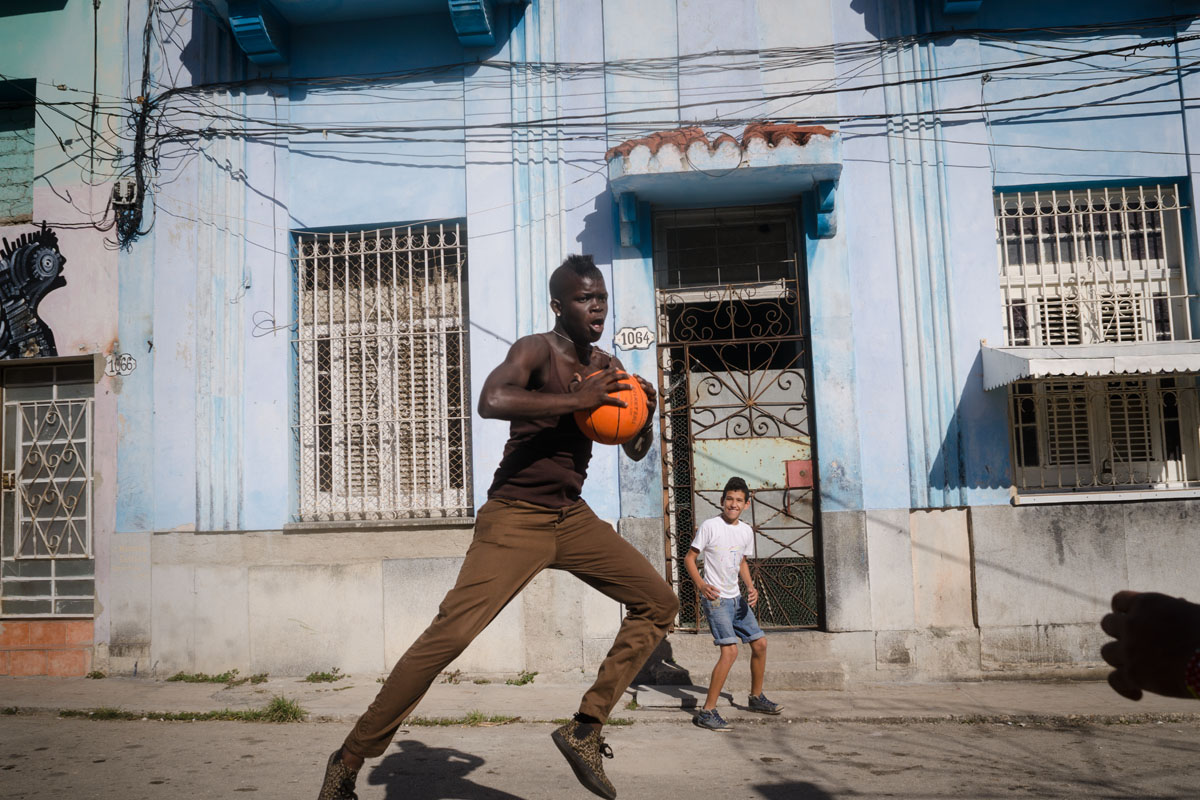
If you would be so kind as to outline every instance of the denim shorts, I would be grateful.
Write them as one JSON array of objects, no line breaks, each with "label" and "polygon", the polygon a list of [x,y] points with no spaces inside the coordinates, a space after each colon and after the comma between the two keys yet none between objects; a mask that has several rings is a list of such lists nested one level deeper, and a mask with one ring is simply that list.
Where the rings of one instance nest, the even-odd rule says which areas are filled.
[{"label": "denim shorts", "polygon": [[743,642],[751,642],[766,636],[758,624],[755,616],[744,596],[740,596],[733,598],[720,598],[711,601],[702,597],[701,603],[716,645],[736,644],[739,639]]}]

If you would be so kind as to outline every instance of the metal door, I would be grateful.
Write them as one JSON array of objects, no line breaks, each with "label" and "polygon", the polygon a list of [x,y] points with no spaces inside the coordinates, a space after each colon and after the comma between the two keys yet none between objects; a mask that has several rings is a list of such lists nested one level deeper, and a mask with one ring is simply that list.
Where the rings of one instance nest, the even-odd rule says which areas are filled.
[{"label": "metal door", "polygon": [[92,544],[92,445],[93,365],[89,363],[39,366],[8,366],[3,369],[3,413],[0,434],[3,490],[0,494],[0,612],[5,616],[91,616],[94,602],[94,570]]},{"label": "metal door", "polygon": [[682,564],[698,524],[720,513],[721,490],[730,476],[741,475],[752,489],[752,499],[742,518],[754,528],[756,553],[749,563],[760,597],[756,613],[764,628],[815,626],[819,621],[813,440],[810,413],[810,357],[803,320],[806,306],[798,276],[794,209],[759,208],[672,212],[655,216],[655,266],[657,287],[659,375],[662,410],[664,513],[669,567],[681,601],[680,628],[696,628],[702,624],[697,594]]}]

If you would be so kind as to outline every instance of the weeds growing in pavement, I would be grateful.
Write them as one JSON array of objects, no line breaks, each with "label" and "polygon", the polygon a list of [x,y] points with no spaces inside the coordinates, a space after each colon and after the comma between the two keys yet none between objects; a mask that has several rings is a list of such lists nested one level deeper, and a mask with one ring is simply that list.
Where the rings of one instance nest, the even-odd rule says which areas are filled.
[{"label": "weeds growing in pavement", "polygon": [[229,683],[235,680],[239,670],[234,669],[226,672],[212,675],[204,673],[196,673],[178,672],[165,680],[169,682],[204,683]]},{"label": "weeds growing in pavement", "polygon": [[506,685],[522,686],[533,682],[538,673],[537,672],[521,671],[517,677],[505,681]]},{"label": "weeds growing in pavement", "polygon": [[85,677],[89,679],[103,679],[107,677],[105,673],[98,670],[94,670],[87,673]]},{"label": "weeds growing in pavement", "polygon": [[103,707],[87,710],[68,709],[60,711],[58,716],[65,718],[80,718],[96,720],[149,720],[172,721],[233,721],[282,723],[303,721],[307,713],[296,701],[282,696],[274,696],[266,707],[255,709],[245,709],[237,710],[229,709],[201,712],[152,712],[130,711],[109,707]]},{"label": "weeds growing in pavement", "polygon": [[[604,723],[607,726],[614,726],[618,727],[634,725],[637,721],[631,718],[611,717]],[[574,718],[555,718],[550,721],[556,725],[562,725],[571,722]]]},{"label": "weeds growing in pavement", "polygon": [[[260,673],[247,677],[238,677],[239,672],[236,668],[225,672],[211,675],[204,673],[194,673],[178,672],[165,680],[169,682],[204,683],[222,683],[229,687],[242,685],[248,682],[252,684],[259,684],[265,682],[268,678],[268,673]],[[94,672],[86,676],[90,678],[105,678],[104,673]]]},{"label": "weeds growing in pavement", "polygon": [[409,726],[441,727],[452,726],[467,726],[472,727],[504,725],[520,721],[520,716],[502,715],[487,715],[478,710],[474,710],[461,717],[410,717],[401,724]]},{"label": "weeds growing in pavement", "polygon": [[312,672],[304,678],[304,682],[315,683],[332,683],[347,677],[348,676],[340,672],[340,668],[334,667],[328,672]]}]

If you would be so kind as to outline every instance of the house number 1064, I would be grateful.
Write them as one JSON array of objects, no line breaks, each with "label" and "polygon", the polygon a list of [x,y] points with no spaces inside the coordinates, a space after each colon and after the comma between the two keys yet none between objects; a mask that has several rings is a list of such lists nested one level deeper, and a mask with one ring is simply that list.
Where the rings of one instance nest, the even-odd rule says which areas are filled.
[{"label": "house number 1064", "polygon": [[614,335],[614,343],[616,347],[625,350],[634,350],[647,349],[654,343],[654,335],[647,326],[641,326],[636,328],[626,327],[621,329]]}]

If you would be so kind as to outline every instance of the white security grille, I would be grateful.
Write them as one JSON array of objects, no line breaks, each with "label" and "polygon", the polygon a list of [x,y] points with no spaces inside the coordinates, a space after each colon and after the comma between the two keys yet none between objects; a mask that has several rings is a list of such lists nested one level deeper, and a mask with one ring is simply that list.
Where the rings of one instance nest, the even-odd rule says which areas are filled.
[{"label": "white security grille", "polygon": [[304,521],[470,515],[467,360],[465,231],[457,224],[332,233],[296,233],[295,238],[298,392],[299,518]]},{"label": "white security grille", "polygon": [[1176,375],[1167,377],[1143,379],[1094,378],[1074,380],[1022,381],[1010,386],[1010,428],[1019,494],[1124,488],[1179,489],[1200,486],[1196,375]]},{"label": "white security grille", "polygon": [[1193,339],[1188,307],[1189,292],[1184,267],[1182,204],[1176,185],[1148,185],[1135,187],[999,192],[995,199],[1001,283],[1004,298],[1006,342],[1009,346],[1073,345],[1106,342],[1139,342]]},{"label": "white security grille", "polygon": [[15,504],[17,543],[14,558],[86,558],[91,556],[91,411],[92,399],[9,402],[15,409],[19,427],[15,433],[19,461],[15,485],[17,500]]}]

